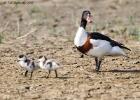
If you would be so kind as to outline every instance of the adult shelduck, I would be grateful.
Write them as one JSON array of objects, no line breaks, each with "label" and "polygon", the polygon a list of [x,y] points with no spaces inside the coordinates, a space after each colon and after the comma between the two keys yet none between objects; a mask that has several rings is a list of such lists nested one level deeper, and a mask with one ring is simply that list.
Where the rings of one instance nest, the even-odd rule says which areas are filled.
[{"label": "adult shelduck", "polygon": [[93,57],[95,57],[96,67],[96,71],[99,71],[100,70],[100,66],[102,61],[102,58],[105,56],[118,56],[123,55],[121,56],[126,56],[125,51],[124,53],[123,49],[131,50],[123,45],[123,44],[113,40],[110,38],[109,37],[97,32],[86,32],[86,27],[87,23],[91,23],[92,21],[92,16],[90,12],[91,11],[85,10],[87,11],[83,11],[81,19],[80,27],[78,28],[74,41],[74,43],[76,47],[81,53],[92,56]]}]

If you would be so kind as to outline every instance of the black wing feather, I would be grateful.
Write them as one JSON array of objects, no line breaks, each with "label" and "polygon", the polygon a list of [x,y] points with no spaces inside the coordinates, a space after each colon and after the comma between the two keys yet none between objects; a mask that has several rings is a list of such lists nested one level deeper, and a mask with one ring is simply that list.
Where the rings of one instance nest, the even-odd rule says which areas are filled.
[{"label": "black wing feather", "polygon": [[110,42],[112,40],[107,36],[97,32],[93,32],[88,34],[93,38],[91,39],[98,39],[105,40]]}]

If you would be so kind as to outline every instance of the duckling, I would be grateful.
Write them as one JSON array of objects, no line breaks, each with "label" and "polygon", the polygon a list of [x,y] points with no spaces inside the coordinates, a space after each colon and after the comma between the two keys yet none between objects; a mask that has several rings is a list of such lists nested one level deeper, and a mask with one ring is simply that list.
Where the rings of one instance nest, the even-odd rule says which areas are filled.
[{"label": "duckling", "polygon": [[44,56],[40,56],[39,55],[38,64],[41,69],[48,70],[49,72],[47,78],[49,78],[51,71],[54,71],[57,79],[58,76],[57,71],[57,70],[60,66],[53,60],[52,59],[48,59]]},{"label": "duckling", "polygon": [[38,68],[34,61],[30,59],[27,58],[26,55],[19,55],[18,60],[19,65],[25,70],[26,70],[24,76],[27,77],[28,72],[32,73],[30,75],[30,80],[32,77],[33,71],[37,69],[38,69]]}]

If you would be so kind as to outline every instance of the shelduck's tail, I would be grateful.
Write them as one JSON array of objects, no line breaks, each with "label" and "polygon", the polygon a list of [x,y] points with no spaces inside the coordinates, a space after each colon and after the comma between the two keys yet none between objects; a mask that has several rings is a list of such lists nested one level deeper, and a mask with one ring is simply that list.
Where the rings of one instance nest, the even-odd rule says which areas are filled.
[{"label": "shelduck's tail", "polygon": [[125,45],[121,45],[120,47],[127,50],[131,51],[131,49],[128,49],[130,48],[123,46]]},{"label": "shelduck's tail", "polygon": [[113,40],[111,40],[111,45],[114,46],[118,46],[123,49],[125,49],[131,51],[131,49],[127,48],[129,47],[123,46],[125,45],[121,43]]}]

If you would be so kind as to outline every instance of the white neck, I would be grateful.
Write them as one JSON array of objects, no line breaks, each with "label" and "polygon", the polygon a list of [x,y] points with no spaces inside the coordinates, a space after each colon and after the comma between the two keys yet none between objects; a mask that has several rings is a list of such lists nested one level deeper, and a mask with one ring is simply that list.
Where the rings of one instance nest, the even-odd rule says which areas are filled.
[{"label": "white neck", "polygon": [[19,64],[23,67],[27,66],[27,64],[24,60],[20,60],[22,61],[19,61]]},{"label": "white neck", "polygon": [[79,27],[74,40],[74,44],[78,47],[79,46],[85,45],[84,44],[86,41],[88,34],[83,27]]}]

